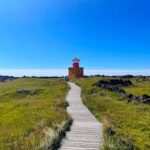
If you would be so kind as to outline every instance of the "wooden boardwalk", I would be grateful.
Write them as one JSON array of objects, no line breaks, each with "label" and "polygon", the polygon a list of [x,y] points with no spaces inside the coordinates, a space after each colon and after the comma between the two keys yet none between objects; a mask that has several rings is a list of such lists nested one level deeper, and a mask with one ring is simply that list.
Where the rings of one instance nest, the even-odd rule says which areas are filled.
[{"label": "wooden boardwalk", "polygon": [[74,121],[70,132],[68,132],[66,137],[63,141],[60,150],[100,150],[101,145],[102,147],[103,139],[102,124],[98,122],[94,116],[91,113],[83,104],[81,98],[81,88],[73,83],[69,83],[71,89],[68,94],[67,99],[68,103],[69,101],[68,113],[72,116],[73,120]]}]

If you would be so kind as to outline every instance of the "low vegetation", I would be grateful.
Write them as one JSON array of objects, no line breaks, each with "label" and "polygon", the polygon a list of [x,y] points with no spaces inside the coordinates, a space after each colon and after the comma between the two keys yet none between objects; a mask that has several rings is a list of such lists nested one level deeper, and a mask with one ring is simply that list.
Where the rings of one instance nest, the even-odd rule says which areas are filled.
[{"label": "low vegetation", "polygon": [[49,149],[51,150],[56,149],[59,145],[61,138],[65,136],[65,132],[68,130],[71,123],[71,120],[66,111],[67,104],[65,101],[65,97],[68,91],[68,87],[66,83],[61,79],[47,79],[27,78],[23,78],[12,81],[0,83],[0,150],[36,150]]},{"label": "low vegetation", "polygon": [[[94,86],[94,84],[101,80],[113,79],[110,77],[90,77],[88,78],[83,78],[73,81],[82,87],[82,95],[84,103],[95,116],[99,120],[104,123],[104,136],[105,140],[104,149],[107,150],[139,150],[137,149],[146,150],[150,150],[150,104],[132,103],[128,103],[125,97],[111,91]],[[140,77],[134,77],[128,79],[134,84],[126,87],[121,87],[127,92],[136,95],[141,95],[145,94],[150,95],[150,78]]]},{"label": "low vegetation", "polygon": [[145,94],[150,95],[150,77],[136,77],[129,79],[132,81],[133,85],[133,86],[128,87],[124,88],[127,93],[130,93],[136,95],[141,95]]}]

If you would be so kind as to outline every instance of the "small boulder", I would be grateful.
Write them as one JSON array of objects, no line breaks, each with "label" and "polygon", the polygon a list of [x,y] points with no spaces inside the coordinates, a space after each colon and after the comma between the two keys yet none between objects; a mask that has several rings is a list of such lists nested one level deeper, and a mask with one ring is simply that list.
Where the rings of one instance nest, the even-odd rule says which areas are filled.
[{"label": "small boulder", "polygon": [[131,94],[125,94],[125,97],[129,99],[132,99],[133,97],[133,95]]},{"label": "small boulder", "polygon": [[147,98],[143,100],[143,103],[146,104],[150,104],[150,98]]},{"label": "small boulder", "polygon": [[150,96],[145,94],[142,96],[145,98],[150,98]]},{"label": "small boulder", "polygon": [[22,95],[33,95],[34,93],[34,91],[30,90],[20,90],[16,92],[17,94]]}]

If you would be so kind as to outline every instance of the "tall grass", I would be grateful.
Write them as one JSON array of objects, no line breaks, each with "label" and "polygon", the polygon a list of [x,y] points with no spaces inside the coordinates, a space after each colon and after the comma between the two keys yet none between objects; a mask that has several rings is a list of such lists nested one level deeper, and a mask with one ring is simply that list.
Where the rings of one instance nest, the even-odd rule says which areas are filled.
[{"label": "tall grass", "polygon": [[[150,148],[150,105],[141,104],[137,104],[127,103],[127,101],[121,96],[103,89],[97,88],[98,87],[93,87],[92,84],[102,79],[106,79],[107,78],[98,77],[100,78],[92,77],[94,78],[80,79],[74,81],[82,87],[82,94],[83,100],[85,104],[89,109],[96,117],[99,120],[104,123],[104,136],[105,140],[104,149],[107,150],[139,150],[137,149],[145,150],[149,150]],[[137,78],[132,79],[134,86],[131,87],[125,90],[131,91],[130,92],[134,90],[134,94],[148,94],[150,95],[149,87],[149,83],[150,79],[148,78],[143,81],[143,79],[137,77]],[[146,90],[140,90],[140,87],[144,88]]]},{"label": "tall grass", "polygon": [[[38,150],[49,148],[59,136],[59,133],[64,130],[71,120],[66,111],[67,104],[65,100],[65,97],[68,91],[68,87],[66,83],[61,79],[44,79],[28,78],[23,79],[19,79],[14,81],[4,83],[0,83],[0,150]],[[19,94],[16,92],[20,90],[26,90],[31,91],[31,94]]]}]

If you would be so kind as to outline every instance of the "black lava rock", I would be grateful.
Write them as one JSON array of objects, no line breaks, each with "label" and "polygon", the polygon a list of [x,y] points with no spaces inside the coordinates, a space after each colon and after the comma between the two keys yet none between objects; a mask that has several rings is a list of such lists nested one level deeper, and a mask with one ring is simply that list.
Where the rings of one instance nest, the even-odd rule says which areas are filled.
[{"label": "black lava rock", "polygon": [[102,80],[97,83],[96,82],[96,86],[101,86],[102,84],[114,86],[128,86],[132,85],[132,82],[129,80],[116,79],[112,79],[110,80]]},{"label": "black lava rock", "polygon": [[34,95],[34,91],[30,90],[20,90],[16,92],[17,94],[22,95]]},{"label": "black lava rock", "polygon": [[102,80],[94,84],[93,85],[93,86],[97,86],[97,87],[105,89],[109,91],[114,92],[118,94],[122,95],[126,98],[128,102],[137,102],[146,104],[150,104],[150,96],[146,95],[147,94],[140,96],[134,96],[136,95],[126,93],[120,86],[128,86],[132,85],[132,82],[129,80],[115,79],[111,79],[113,80]]}]

